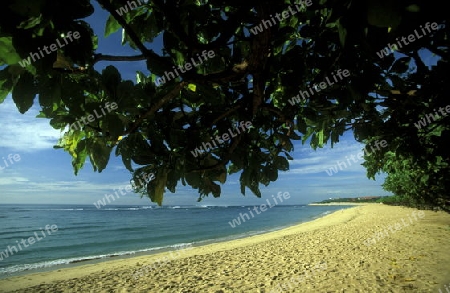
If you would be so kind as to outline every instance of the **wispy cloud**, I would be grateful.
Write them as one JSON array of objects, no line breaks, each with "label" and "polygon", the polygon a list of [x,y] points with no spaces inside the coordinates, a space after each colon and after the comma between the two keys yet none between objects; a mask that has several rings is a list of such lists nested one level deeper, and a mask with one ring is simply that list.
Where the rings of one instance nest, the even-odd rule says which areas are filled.
[{"label": "wispy cloud", "polygon": [[24,182],[28,182],[29,181],[27,178],[15,176],[6,177],[2,176],[1,178],[0,176],[0,186],[5,185],[14,185],[18,184],[23,185]]},{"label": "wispy cloud", "polygon": [[36,118],[36,116],[39,112],[36,107],[34,107],[24,114],[20,114],[10,95],[6,99],[0,106],[0,130],[0,146],[8,149],[23,152],[33,152],[44,149],[51,149],[56,143],[61,135],[60,131],[53,129],[49,124],[49,119]]},{"label": "wispy cloud", "polygon": [[[23,177],[15,175],[2,174],[0,178],[0,186],[2,199],[2,203],[18,202],[25,203],[36,203],[49,202],[62,204],[63,203],[81,203],[88,204],[99,199],[106,194],[111,194],[120,188],[124,190],[126,185],[131,184],[126,181],[107,183],[99,183],[82,180],[67,181],[63,180],[49,180],[49,179],[37,181],[36,179]],[[127,192],[124,196],[117,200],[117,204],[148,204],[148,201],[140,200],[140,195],[132,192]]]},{"label": "wispy cloud", "polygon": [[[286,173],[291,174],[315,174],[322,173],[326,175],[325,170],[336,164],[336,161],[341,161],[346,160],[346,156],[356,155],[362,150],[363,146],[362,144],[356,142],[342,141],[332,148],[328,145],[324,146],[324,148],[320,148],[313,150],[307,146],[304,146],[298,150],[299,158],[294,160],[290,161],[290,170]],[[364,172],[364,168],[360,165],[363,161],[361,160],[349,166],[345,171],[348,172],[357,171]]]}]

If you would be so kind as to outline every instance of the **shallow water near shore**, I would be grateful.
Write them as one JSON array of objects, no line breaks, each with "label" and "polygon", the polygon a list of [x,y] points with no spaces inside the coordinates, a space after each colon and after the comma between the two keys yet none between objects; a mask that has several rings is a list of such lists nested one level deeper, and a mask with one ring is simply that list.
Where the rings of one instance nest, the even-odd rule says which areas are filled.
[{"label": "shallow water near shore", "polygon": [[[241,238],[281,229],[293,225],[311,220],[350,206],[309,206],[305,205],[285,206],[278,205],[257,214],[248,210],[254,206],[169,206],[165,207],[145,206],[108,206],[98,209],[92,205],[0,205],[1,236],[0,241],[0,278],[91,263],[109,259],[114,259],[173,250],[187,244],[195,246]],[[241,224],[232,228],[229,222],[241,218]],[[45,230],[55,224],[58,230],[50,233]],[[31,236],[36,240],[31,244],[27,241]],[[44,232],[46,237],[41,236]]]}]

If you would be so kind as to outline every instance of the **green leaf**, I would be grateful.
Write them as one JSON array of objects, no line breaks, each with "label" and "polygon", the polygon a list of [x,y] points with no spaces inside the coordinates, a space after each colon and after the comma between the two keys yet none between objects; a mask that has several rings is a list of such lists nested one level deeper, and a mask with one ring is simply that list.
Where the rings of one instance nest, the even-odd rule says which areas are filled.
[{"label": "green leaf", "polygon": [[79,141],[76,147],[75,152],[76,156],[74,158],[73,156],[72,164],[74,171],[75,175],[78,175],[79,170],[81,170],[84,165],[85,162],[88,155],[88,152],[86,148],[86,140],[81,140],[83,141]]},{"label": "green leaf", "polygon": [[180,178],[180,174],[176,171],[178,170],[171,170],[168,172],[166,185],[167,189],[173,193],[175,193],[176,189],[176,186]]},{"label": "green leaf", "polygon": [[23,114],[31,108],[33,104],[34,98],[37,92],[37,90],[34,84],[34,76],[27,72],[25,72],[21,75],[19,80],[14,87],[12,93],[12,97],[20,113]]},{"label": "green leaf", "polygon": [[285,171],[289,170],[289,163],[287,159],[285,157],[281,156],[277,156],[274,163],[275,163],[277,169],[280,170]]},{"label": "green leaf", "polygon": [[244,196],[245,194],[245,190],[246,186],[248,186],[250,182],[250,171],[247,167],[246,170],[245,168],[241,174],[240,179],[240,184],[241,192]]},{"label": "green leaf", "polygon": [[109,65],[102,72],[102,76],[101,78],[103,83],[109,92],[109,94],[113,94],[115,93],[118,86],[121,81],[121,76],[119,72],[116,67]]},{"label": "green leaf", "polygon": [[[29,29],[39,25],[42,21],[43,19],[43,15],[41,14],[37,17],[32,17],[27,20],[22,22],[18,27],[19,28],[25,29]],[[40,33],[42,33],[42,29],[41,32],[37,34],[37,35],[41,35]]]},{"label": "green leaf", "polygon": [[318,145],[319,147],[323,147],[324,139],[324,133],[323,129],[319,131],[318,134]]},{"label": "green leaf", "polygon": [[265,166],[264,171],[265,176],[271,181],[276,181],[278,178],[278,171],[273,165],[269,164],[270,165]]},{"label": "green leaf", "polygon": [[110,156],[111,149],[103,142],[99,140],[96,140],[90,147],[91,151],[90,155],[90,159],[94,169],[94,171],[98,171],[100,173],[105,169],[109,160]]},{"label": "green leaf", "polygon": [[342,47],[345,47],[346,40],[347,36],[347,29],[342,25],[340,21],[337,21],[336,23],[338,28],[339,36],[340,43]]},{"label": "green leaf", "polygon": [[39,16],[41,12],[42,7],[45,2],[44,0],[37,0],[33,1],[23,0],[17,0],[12,2],[12,4],[8,6],[13,12],[21,16]]},{"label": "green leaf", "polygon": [[132,150],[129,146],[128,141],[128,137],[127,137],[119,141],[116,150],[115,155],[117,156],[121,156],[122,160],[122,161],[127,169],[131,172],[133,172],[133,169],[131,163]]},{"label": "green leaf", "polygon": [[218,181],[223,184],[225,183],[227,178],[227,174],[226,170],[223,170],[223,171],[217,178]]},{"label": "green leaf", "polygon": [[16,51],[12,44],[12,37],[0,37],[0,65],[7,64],[11,64],[9,65],[16,64],[22,60]]},{"label": "green leaf", "polygon": [[188,84],[188,89],[194,92],[196,92],[196,85],[194,84]]},{"label": "green leaf", "polygon": [[300,117],[297,120],[297,127],[299,131],[303,134],[306,134],[307,132],[307,125],[304,119]]},{"label": "green leaf", "polygon": [[211,181],[209,181],[209,186],[208,186],[210,191],[213,195],[214,198],[219,198],[221,193],[221,187],[217,184]]},{"label": "green leaf", "polygon": [[302,138],[302,144],[304,144],[307,140],[308,138],[313,137],[315,136],[315,132],[313,127],[308,127],[306,133],[305,131],[305,135]]},{"label": "green leaf", "polygon": [[155,175],[155,179],[148,184],[147,187],[148,194],[152,202],[154,202],[161,206],[163,201],[165,186],[166,186],[168,171],[163,168],[163,169],[159,170]]},{"label": "green leaf", "polygon": [[197,172],[193,172],[185,174],[185,179],[188,184],[194,188],[198,188],[201,185],[202,179],[199,173]]},{"label": "green leaf", "polygon": [[106,23],[105,28],[104,36],[107,37],[111,34],[114,33],[120,29],[121,29],[121,26],[112,15],[109,15],[109,16]]},{"label": "green leaf", "polygon": [[367,3],[367,20],[370,25],[386,28],[391,27],[395,28],[401,23],[402,17],[398,8],[398,4],[396,1],[386,0],[368,0]]},{"label": "green leaf", "polygon": [[62,90],[61,84],[54,79],[48,79],[43,81],[39,89],[39,104],[42,106],[44,113],[50,114],[57,109],[60,102],[61,102]]},{"label": "green leaf", "polygon": [[138,156],[133,156],[132,159],[136,164],[143,165],[147,165],[152,164],[156,162],[154,156],[146,155],[136,155]]},{"label": "green leaf", "polygon": [[408,6],[404,9],[409,12],[413,12],[415,13],[420,12],[421,9],[419,8],[421,7],[416,4],[412,4]]},{"label": "green leaf", "polygon": [[140,71],[137,71],[136,74],[136,82],[139,84],[144,84],[148,82],[148,78],[145,75],[145,74]]},{"label": "green leaf", "polygon": [[162,76],[164,75],[166,71],[170,72],[173,70],[172,65],[172,61],[170,57],[160,57],[162,58],[158,58],[158,60],[150,61],[150,59],[147,60],[147,67],[151,72],[151,73],[156,75],[158,76]]},{"label": "green leaf", "polygon": [[121,120],[117,114],[108,114],[105,118],[106,126],[107,130],[109,133],[111,138],[114,140],[116,139],[124,133],[124,126]]},{"label": "green leaf", "polygon": [[7,96],[11,91],[13,87],[13,85],[11,77],[8,71],[8,67],[7,67],[0,71],[0,104],[5,100]]},{"label": "green leaf", "polygon": [[261,196],[261,192],[259,188],[259,181],[254,178],[250,181],[248,186],[249,188],[252,192],[254,194],[258,197],[260,198]]}]

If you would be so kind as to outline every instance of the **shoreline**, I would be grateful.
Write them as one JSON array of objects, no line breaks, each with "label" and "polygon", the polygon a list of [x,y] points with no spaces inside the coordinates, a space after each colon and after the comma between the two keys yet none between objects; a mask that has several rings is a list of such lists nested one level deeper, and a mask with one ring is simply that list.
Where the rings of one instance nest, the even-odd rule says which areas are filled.
[{"label": "shoreline", "polygon": [[374,205],[380,205],[380,203],[375,203],[371,202],[365,203],[345,202],[332,202],[330,203],[309,203],[308,206],[357,206]]},{"label": "shoreline", "polygon": [[[140,257],[150,256],[173,252],[178,250],[177,246],[202,247],[211,244],[217,244],[224,243],[240,239],[245,239],[253,236],[257,236],[280,231],[295,226],[311,222],[336,211],[343,210],[341,209],[336,209],[333,211],[327,211],[327,214],[324,213],[313,216],[287,224],[262,230],[245,232],[231,235],[221,236],[217,238],[211,238],[192,242],[178,243],[166,246],[147,249],[142,251],[127,251],[127,253],[111,254],[105,256],[97,255],[90,255],[68,263],[59,263],[56,265],[51,265],[35,268],[29,268],[25,270],[11,273],[8,275],[0,275],[0,281],[16,277],[21,277],[34,274],[56,271],[62,269],[70,269],[85,265],[92,265],[117,260],[125,260]],[[350,207],[346,207],[342,209],[349,208]]]},{"label": "shoreline", "polygon": [[[77,269],[83,266],[90,266],[118,261],[124,261],[151,257],[151,259],[164,257],[176,251],[177,249],[173,247],[164,247],[159,249],[120,255],[112,255],[105,257],[101,257],[90,259],[84,259],[69,263],[57,265],[59,267],[51,266],[34,269],[30,272],[24,271],[18,272],[6,277],[0,277],[0,293],[3,292],[1,285],[2,281],[14,278],[26,277],[32,275],[36,275],[46,273],[58,272],[62,270],[66,270]],[[185,245],[194,248],[201,248],[213,245],[221,246],[235,241],[248,239],[274,233],[273,236],[277,237],[279,232],[302,225],[304,225],[321,219],[332,214],[350,208],[343,208],[330,213],[316,216],[302,222],[292,223],[268,230],[264,232],[255,232],[250,235],[239,234],[212,239],[203,240],[199,242],[180,244],[179,245]]]},{"label": "shoreline", "polygon": [[[423,211],[425,216],[404,229],[383,238],[375,244],[368,246],[362,243],[374,234],[379,228],[408,217],[415,209],[374,204],[366,204],[336,211],[314,220],[276,231],[228,241],[193,247],[174,257],[168,252],[111,260],[8,278],[0,280],[0,292],[10,292],[15,289],[24,292],[36,291],[43,292],[87,292],[93,290],[97,292],[143,292],[238,292],[256,292],[267,292],[281,284],[293,284],[292,276],[309,273],[313,275],[296,284],[294,292],[320,292],[324,290],[358,289],[365,293],[367,288],[400,290],[401,286],[412,286],[417,289],[437,289],[450,282],[448,269],[450,244],[446,240],[450,234],[450,215],[440,212]],[[318,264],[326,264],[326,268],[314,275],[312,267]],[[137,279],[132,275],[146,267],[145,274]],[[155,263],[164,257],[169,260],[165,264],[155,267]],[[409,266],[392,265],[393,259],[397,262],[408,262]],[[407,267],[408,273],[403,272]]]},{"label": "shoreline", "polygon": [[[36,268],[29,267],[28,269],[9,273],[8,274],[0,275],[0,281],[6,279],[24,276],[32,274],[56,271],[60,269],[69,269],[78,267],[84,265],[90,265],[117,260],[125,260],[138,257],[155,255],[177,251],[177,246],[183,246],[188,245],[194,247],[198,247],[213,244],[217,244],[232,241],[279,231],[294,226],[311,222],[329,214],[343,209],[350,208],[349,206],[338,209],[333,209],[333,211],[327,211],[327,213],[318,214],[314,216],[286,224],[286,223],[276,227],[266,228],[262,230],[241,233],[200,240],[189,243],[177,243],[170,245],[143,250],[131,251],[122,251],[116,254],[98,255],[89,255],[67,263],[50,264]],[[277,205],[275,203],[272,207]]]}]

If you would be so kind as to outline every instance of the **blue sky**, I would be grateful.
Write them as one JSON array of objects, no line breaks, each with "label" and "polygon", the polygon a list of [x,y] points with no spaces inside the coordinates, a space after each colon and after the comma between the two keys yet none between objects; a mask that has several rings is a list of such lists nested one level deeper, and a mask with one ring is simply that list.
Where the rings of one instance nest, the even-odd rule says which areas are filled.
[{"label": "blue sky", "polygon": [[[0,106],[0,204],[12,203],[35,204],[92,204],[118,188],[127,186],[132,175],[124,167],[120,157],[115,157],[113,152],[107,168],[101,173],[94,172],[89,160],[76,177],[73,172],[70,155],[59,149],[52,149],[63,133],[52,128],[47,119],[35,118],[39,111],[36,98],[34,107],[23,115],[19,113],[10,96]],[[360,165],[362,161],[355,162],[330,177],[325,170],[336,164],[336,161],[346,161],[346,156],[357,155],[364,146],[354,140],[353,134],[349,132],[331,149],[329,144],[321,149],[313,150],[308,146],[294,141],[295,150],[292,154],[295,160],[290,162],[290,170],[279,174],[278,180],[267,187],[261,186],[262,198],[257,198],[248,189],[245,196],[240,195],[239,174],[231,175],[222,187],[222,196],[217,199],[211,196],[200,203],[196,202],[198,195],[197,191],[179,184],[175,194],[166,191],[163,205],[189,205],[193,204],[212,205],[250,205],[262,203],[274,193],[288,191],[292,197],[285,204],[302,204],[334,197],[352,197],[374,195],[391,195],[380,188],[385,176],[378,176],[376,181],[367,179],[364,167]],[[87,19],[99,37],[99,53],[115,55],[136,55],[140,53],[126,47],[120,47],[121,31],[105,39],[102,38],[107,14],[99,9],[95,1],[96,14]],[[136,70],[146,71],[145,62],[114,63],[124,78],[135,81]],[[139,194],[127,193],[111,203],[123,205],[153,205],[148,198],[141,198]],[[11,164],[8,158],[8,154],[20,156],[20,160]],[[99,62],[95,69],[100,70],[110,64],[106,62]],[[153,47],[158,54],[160,47]]]},{"label": "blue sky", "polygon": [[[94,172],[88,160],[85,166],[76,177],[72,168],[70,155],[62,150],[53,148],[62,133],[49,125],[47,119],[35,118],[38,112],[35,107],[23,115],[19,112],[9,96],[0,107],[0,130],[0,167],[5,167],[0,172],[0,203],[50,203],[91,204],[102,198],[105,193],[114,193],[114,188],[125,187],[129,182],[131,175],[124,167],[120,158],[113,155],[107,167],[102,173]],[[388,195],[380,186],[383,181],[381,176],[375,181],[367,179],[364,167],[360,165],[362,161],[355,163],[351,161],[351,165],[330,177],[325,170],[340,161],[346,161],[346,156],[356,155],[364,146],[354,141],[352,133],[346,133],[332,150],[328,145],[321,149],[313,150],[308,146],[296,141],[290,170],[279,174],[279,179],[267,187],[261,186],[263,197],[259,200],[248,189],[245,197],[240,194],[239,177],[235,175],[229,176],[227,181],[222,187],[222,196],[218,199],[210,197],[199,203],[210,205],[228,205],[257,204],[280,191],[288,191],[292,196],[286,204],[298,204],[321,200],[332,197],[351,197],[371,195]],[[197,191],[180,185],[175,195],[169,192],[165,194],[164,205],[196,204]],[[115,200],[113,204],[128,204],[147,205],[151,202],[146,198],[141,199],[139,194],[128,193]],[[9,154],[20,156],[20,161],[11,164],[8,159]],[[8,167],[4,164],[4,159],[8,162]]]}]

